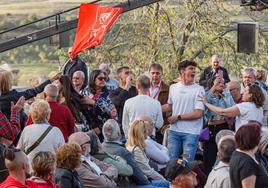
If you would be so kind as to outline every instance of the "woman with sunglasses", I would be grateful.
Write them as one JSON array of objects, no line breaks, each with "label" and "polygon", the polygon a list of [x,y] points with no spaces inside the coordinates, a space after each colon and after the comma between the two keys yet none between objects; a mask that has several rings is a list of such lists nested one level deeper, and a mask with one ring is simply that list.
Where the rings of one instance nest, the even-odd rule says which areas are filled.
[{"label": "woman with sunglasses", "polygon": [[101,132],[103,124],[109,119],[111,118],[111,112],[113,108],[113,105],[109,97],[109,92],[105,85],[106,83],[106,77],[104,72],[100,70],[93,70],[90,75],[89,78],[89,89],[91,94],[90,98],[94,101],[94,105],[90,105],[89,111],[92,116],[92,126],[91,126],[95,132],[98,136],[101,142],[103,141],[103,136]]}]

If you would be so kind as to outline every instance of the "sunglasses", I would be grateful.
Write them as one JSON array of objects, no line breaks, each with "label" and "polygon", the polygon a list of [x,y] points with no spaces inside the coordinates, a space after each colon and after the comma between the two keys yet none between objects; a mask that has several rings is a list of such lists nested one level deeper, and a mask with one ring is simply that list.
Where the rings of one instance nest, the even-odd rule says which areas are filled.
[{"label": "sunglasses", "polygon": [[107,77],[97,77],[98,80],[103,81],[104,80],[105,82],[106,78]]}]

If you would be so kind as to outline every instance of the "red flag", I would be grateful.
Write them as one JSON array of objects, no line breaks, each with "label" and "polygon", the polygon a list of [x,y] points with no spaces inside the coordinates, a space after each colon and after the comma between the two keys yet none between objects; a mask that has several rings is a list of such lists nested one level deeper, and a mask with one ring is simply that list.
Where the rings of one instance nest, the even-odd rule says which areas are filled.
[{"label": "red flag", "polygon": [[77,30],[75,38],[74,44],[71,55],[72,57],[76,57],[78,53],[86,49],[88,49],[96,46],[100,44],[101,44],[102,41],[106,33],[112,25],[123,10],[123,8],[115,8],[105,7],[95,4],[81,4],[80,7],[79,17]]}]

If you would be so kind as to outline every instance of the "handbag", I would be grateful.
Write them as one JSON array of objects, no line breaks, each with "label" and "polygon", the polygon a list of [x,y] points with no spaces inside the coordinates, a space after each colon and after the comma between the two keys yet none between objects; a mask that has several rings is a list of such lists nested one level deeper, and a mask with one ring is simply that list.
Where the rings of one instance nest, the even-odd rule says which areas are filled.
[{"label": "handbag", "polygon": [[209,135],[210,131],[208,127],[207,127],[203,129],[202,130],[199,137],[199,141],[202,142],[209,141]]}]

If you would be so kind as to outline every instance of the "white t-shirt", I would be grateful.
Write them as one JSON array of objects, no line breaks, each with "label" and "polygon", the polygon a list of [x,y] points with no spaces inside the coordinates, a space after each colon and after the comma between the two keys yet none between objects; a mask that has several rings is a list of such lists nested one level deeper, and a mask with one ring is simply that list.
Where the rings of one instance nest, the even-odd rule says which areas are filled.
[{"label": "white t-shirt", "polygon": [[256,106],[253,102],[242,102],[244,103],[236,104],[240,112],[240,116],[237,116],[235,125],[236,131],[243,125],[247,123],[248,123],[249,120],[253,120],[257,121],[261,123],[263,123],[263,109],[262,107],[258,108]]},{"label": "white t-shirt", "polygon": [[[204,96],[205,94],[204,88],[197,84],[185,85],[184,85],[180,83],[177,83],[170,86],[170,90],[169,95],[168,104],[172,104],[172,115],[180,115],[187,114],[192,112],[196,109],[204,110],[204,104],[200,101],[199,100],[199,96]],[[203,117],[201,117],[201,118],[193,120],[187,121],[180,120],[175,123],[176,124],[171,124],[170,130],[178,132],[199,135],[202,129],[203,123]]]},{"label": "white t-shirt", "polygon": [[151,118],[154,123],[156,128],[161,128],[163,124],[163,119],[161,105],[159,101],[150,97],[146,95],[138,95],[134,97],[127,100],[126,101],[124,107],[122,121],[123,130],[126,137],[127,137],[130,124],[138,117],[142,115],[147,115]]}]

